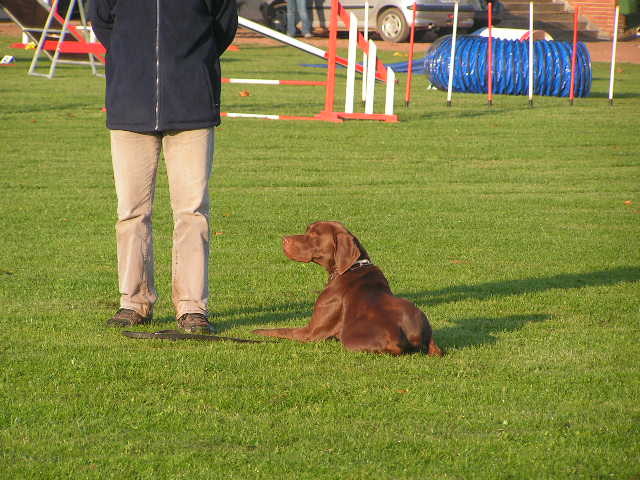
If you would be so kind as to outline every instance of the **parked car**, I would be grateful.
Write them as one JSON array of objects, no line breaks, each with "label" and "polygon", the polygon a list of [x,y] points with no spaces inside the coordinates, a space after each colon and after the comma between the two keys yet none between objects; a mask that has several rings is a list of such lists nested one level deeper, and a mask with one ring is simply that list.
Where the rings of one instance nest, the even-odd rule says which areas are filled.
[{"label": "parked car", "polygon": [[[369,30],[376,32],[383,40],[391,42],[402,42],[408,40],[412,18],[412,7],[415,0],[369,0]],[[286,34],[286,0],[238,0],[239,15],[263,24]],[[417,0],[416,9],[416,30],[420,32],[431,31],[450,30],[453,23],[454,0]],[[483,11],[486,24],[486,0],[459,0],[459,11],[458,28],[468,30],[482,22]],[[330,17],[331,0],[307,0],[307,7],[311,14],[314,29],[328,29]],[[340,0],[346,11],[355,13],[360,31],[364,29],[365,9],[364,0]],[[344,25],[339,21],[339,28],[345,30]]]}]

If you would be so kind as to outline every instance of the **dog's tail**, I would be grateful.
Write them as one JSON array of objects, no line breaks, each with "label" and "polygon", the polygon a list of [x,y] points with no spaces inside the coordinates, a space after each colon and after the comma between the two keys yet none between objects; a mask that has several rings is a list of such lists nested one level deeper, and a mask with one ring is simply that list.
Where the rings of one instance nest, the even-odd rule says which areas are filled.
[{"label": "dog's tail", "polygon": [[430,325],[428,318],[425,313],[425,320],[423,328],[422,343],[422,352],[430,356],[437,356],[439,357],[444,356],[445,352],[437,345],[434,339],[432,329]]},{"label": "dog's tail", "polygon": [[445,352],[436,344],[432,335],[430,338],[427,349],[427,355],[432,356],[440,356],[438,357],[444,356]]}]

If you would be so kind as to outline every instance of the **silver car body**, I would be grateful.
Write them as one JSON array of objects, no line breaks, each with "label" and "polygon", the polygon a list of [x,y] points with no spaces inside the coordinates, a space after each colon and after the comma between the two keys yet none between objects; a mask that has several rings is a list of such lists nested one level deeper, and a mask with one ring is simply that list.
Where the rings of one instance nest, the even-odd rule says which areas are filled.
[{"label": "silver car body", "polygon": [[[391,41],[402,41],[406,40],[413,17],[413,8],[414,0],[369,0],[369,4],[368,27],[371,32],[377,31],[383,39]],[[238,0],[239,14],[249,19],[263,23],[282,32],[286,29],[286,0]],[[450,29],[453,23],[454,0],[416,0],[416,31]],[[307,0],[307,6],[312,18],[313,27],[317,29],[329,29],[331,0]],[[462,30],[471,28],[474,23],[474,13],[483,8],[483,0],[460,0],[458,26]],[[365,23],[365,0],[339,0],[347,12],[354,14],[357,18],[359,30],[363,31]],[[342,22],[338,22],[340,31],[346,29]]]}]

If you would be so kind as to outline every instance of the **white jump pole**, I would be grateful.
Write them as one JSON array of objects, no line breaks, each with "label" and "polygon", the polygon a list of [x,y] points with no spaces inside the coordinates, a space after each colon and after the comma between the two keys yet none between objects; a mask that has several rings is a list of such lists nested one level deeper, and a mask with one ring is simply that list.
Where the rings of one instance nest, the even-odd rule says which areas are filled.
[{"label": "white jump pole", "polygon": [[456,47],[457,32],[458,18],[458,2],[456,1],[454,5],[454,18],[453,23],[452,42],[450,55],[449,72],[448,85],[447,102],[447,106],[451,107],[452,89],[454,68]]},{"label": "white jump pole", "polygon": [[[367,65],[368,65],[366,52],[363,52],[363,57],[362,66],[363,70],[362,75],[362,100],[364,103],[366,99],[367,85]],[[365,1],[364,6],[364,28],[363,33],[364,41],[368,42],[369,13],[369,5],[368,1]]]},{"label": "white jump pole", "polygon": [[222,78],[222,83],[237,84],[244,84],[267,85],[281,85],[304,86],[322,86],[326,85],[326,81],[314,81],[292,80],[283,80],[261,79],[254,79],[232,78]]},{"label": "white jump pole", "polygon": [[616,6],[615,11],[614,25],[613,38],[612,48],[611,63],[610,75],[609,96],[609,104],[613,106],[613,98],[614,80],[616,57],[617,38],[618,32],[619,10],[619,6]]},{"label": "white jump pole", "polygon": [[260,119],[279,120],[281,116],[277,115],[261,114],[238,113],[225,113],[224,116],[231,118],[247,118]]},{"label": "white jump pole", "polygon": [[238,20],[239,25],[243,27],[261,34],[273,39],[289,45],[321,58],[326,58],[326,52],[323,50],[314,46],[298,40],[281,33],[257,23],[240,16],[239,15]]},{"label": "white jump pole", "polygon": [[375,44],[371,39],[368,43],[369,49],[367,71],[366,85],[365,114],[373,114],[374,104],[375,77],[377,54],[377,48]]},{"label": "white jump pole", "polygon": [[534,43],[533,38],[533,1],[531,1],[529,5],[529,66],[528,77],[529,81],[528,98],[529,107],[533,107],[533,63],[534,59],[533,48]]},{"label": "white jump pole", "polygon": [[386,93],[385,104],[385,115],[393,115],[394,104],[395,82],[395,74],[393,70],[389,67],[387,67]]},{"label": "white jump pole", "polygon": [[357,50],[357,19],[353,13],[350,13],[349,18],[350,18],[348,44],[348,59],[345,104],[345,113],[353,113],[354,105],[355,69]]}]

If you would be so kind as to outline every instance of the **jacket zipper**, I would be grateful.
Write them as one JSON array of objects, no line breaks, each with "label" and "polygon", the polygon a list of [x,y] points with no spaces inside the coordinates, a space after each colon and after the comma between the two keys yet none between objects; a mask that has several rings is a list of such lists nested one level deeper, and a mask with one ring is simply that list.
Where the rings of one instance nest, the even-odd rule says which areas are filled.
[{"label": "jacket zipper", "polygon": [[156,0],[156,41],[155,45],[156,61],[156,90],[155,121],[155,130],[158,131],[159,129],[159,106],[160,84],[160,68],[159,49],[160,33],[159,31],[160,27],[160,0]]}]

